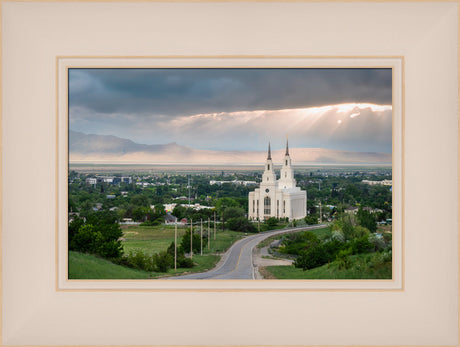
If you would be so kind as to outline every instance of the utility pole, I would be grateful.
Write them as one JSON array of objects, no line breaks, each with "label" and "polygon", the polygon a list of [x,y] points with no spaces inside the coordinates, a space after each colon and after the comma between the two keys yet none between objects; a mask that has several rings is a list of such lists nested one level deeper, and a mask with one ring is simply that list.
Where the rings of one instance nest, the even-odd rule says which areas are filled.
[{"label": "utility pole", "polygon": [[214,211],[214,240],[216,240],[216,211]]},{"label": "utility pole", "polygon": [[201,241],[200,250],[200,254],[202,257],[203,253],[203,222],[201,218],[201,228],[200,237]]},{"label": "utility pole", "polygon": [[320,200],[319,204],[320,208],[320,225],[322,222],[322,205]]},{"label": "utility pole", "polygon": [[210,250],[210,219],[208,216],[208,250]]},{"label": "utility pole", "polygon": [[190,227],[191,232],[189,233],[191,233],[190,242],[190,258],[194,257],[193,256],[193,219],[191,219],[191,229]]},{"label": "utility pole", "polygon": [[191,178],[189,174],[188,179],[188,194],[189,192],[188,196],[189,194],[188,199],[188,206],[190,209],[191,199]]},{"label": "utility pole", "polygon": [[175,220],[175,237],[174,246],[175,244],[174,253],[174,269],[177,270],[177,217]]},{"label": "utility pole", "polygon": [[222,232],[224,232],[224,212],[225,206],[221,207],[223,208],[222,213]]}]

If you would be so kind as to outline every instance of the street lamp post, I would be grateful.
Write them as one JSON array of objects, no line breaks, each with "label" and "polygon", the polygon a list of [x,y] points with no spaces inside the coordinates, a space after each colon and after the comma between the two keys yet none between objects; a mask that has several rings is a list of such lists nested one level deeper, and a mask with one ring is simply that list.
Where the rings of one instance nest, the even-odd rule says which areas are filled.
[{"label": "street lamp post", "polygon": [[201,218],[201,225],[200,240],[201,243],[200,248],[200,254],[202,257],[203,253],[203,222]]}]

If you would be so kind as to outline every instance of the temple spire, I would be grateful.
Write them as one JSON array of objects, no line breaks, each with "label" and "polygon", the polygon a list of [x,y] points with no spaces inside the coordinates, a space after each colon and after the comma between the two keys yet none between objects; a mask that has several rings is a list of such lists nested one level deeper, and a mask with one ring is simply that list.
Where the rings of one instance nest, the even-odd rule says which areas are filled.
[{"label": "temple spire", "polygon": [[289,156],[289,152],[288,141],[288,137],[286,140],[286,151],[285,155],[288,156]]},{"label": "temple spire", "polygon": [[272,160],[271,155],[270,143],[269,141],[268,150],[268,155],[267,160]]}]

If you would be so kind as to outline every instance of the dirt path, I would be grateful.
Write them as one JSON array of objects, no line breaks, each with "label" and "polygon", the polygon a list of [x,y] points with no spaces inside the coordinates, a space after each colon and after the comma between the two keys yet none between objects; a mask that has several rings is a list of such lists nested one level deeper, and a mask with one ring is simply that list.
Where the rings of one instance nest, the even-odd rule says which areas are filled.
[{"label": "dirt path", "polygon": [[253,263],[255,270],[255,279],[262,279],[267,278],[263,275],[266,273],[262,270],[267,266],[288,266],[293,264],[293,260],[285,259],[276,259],[271,256],[268,252],[269,246],[258,249],[256,246],[253,251]]}]

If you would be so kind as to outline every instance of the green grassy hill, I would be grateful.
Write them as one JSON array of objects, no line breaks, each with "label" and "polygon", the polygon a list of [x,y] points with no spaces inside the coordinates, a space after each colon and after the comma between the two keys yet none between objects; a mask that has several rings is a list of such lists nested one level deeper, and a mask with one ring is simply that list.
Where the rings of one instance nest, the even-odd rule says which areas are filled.
[{"label": "green grassy hill", "polygon": [[69,251],[69,279],[144,279],[149,278],[149,273],[144,271],[132,269],[119,265],[114,264],[106,260],[87,254],[77,252]]},{"label": "green grassy hill", "polygon": [[215,267],[220,258],[218,255],[195,255],[193,258],[195,265],[192,269],[185,269],[181,268],[176,270],[170,268],[166,273],[156,272],[149,272],[133,269],[112,263],[109,261],[92,255],[69,251],[69,279],[144,279],[165,277],[190,273],[207,271]]},{"label": "green grassy hill", "polygon": [[337,261],[332,262],[319,267],[308,270],[304,270],[290,266],[270,266],[259,269],[266,279],[342,279],[392,279],[392,266],[391,262],[379,263],[373,261],[373,256],[370,254],[361,254],[356,256],[351,256],[352,262],[352,266],[347,269],[339,269]]}]

